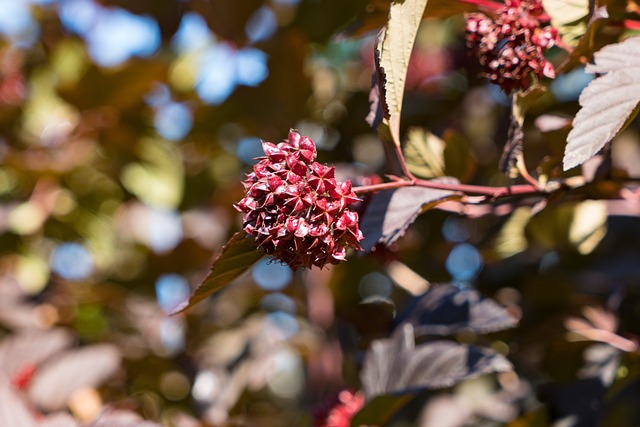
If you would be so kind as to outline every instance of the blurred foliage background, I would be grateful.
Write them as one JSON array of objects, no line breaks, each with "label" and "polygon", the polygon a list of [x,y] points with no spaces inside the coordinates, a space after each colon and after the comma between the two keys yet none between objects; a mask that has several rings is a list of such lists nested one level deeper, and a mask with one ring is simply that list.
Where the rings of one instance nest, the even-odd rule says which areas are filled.
[{"label": "blurred foliage background", "polygon": [[[392,250],[351,258],[346,264],[322,271],[295,272],[265,259],[214,299],[181,316],[167,316],[205,276],[212,256],[242,223],[232,204],[241,198],[243,174],[261,152],[260,139],[277,142],[293,127],[316,141],[322,162],[337,164],[340,176],[364,183],[362,176],[386,173],[384,149],[365,122],[373,63],[374,34],[365,30],[384,23],[384,1],[245,0],[237,1],[193,0],[0,0],[0,317],[5,373],[13,378],[23,371],[28,349],[49,357],[64,348],[78,357],[57,368],[59,376],[33,385],[32,399],[44,414],[67,410],[82,422],[91,420],[107,405],[137,411],[148,419],[174,426],[219,425],[283,426],[312,425],[313,407],[344,387],[360,389],[358,374],[364,352],[373,339],[387,336],[408,300],[432,281],[452,281],[462,288],[476,287],[495,298],[523,320],[518,329],[482,339],[514,361],[526,389],[502,425],[546,425],[568,412],[558,396],[591,399],[580,386],[586,343],[567,340],[563,319],[589,304],[606,305],[618,313],[625,334],[639,333],[638,292],[640,252],[637,207],[591,202],[552,203],[539,215],[526,206],[508,215],[482,215],[476,219],[436,209],[421,217]],[[509,101],[497,88],[483,84],[465,46],[462,16],[423,22],[409,68],[403,120],[415,147],[437,134],[446,142],[444,169],[464,182],[504,185],[509,180],[497,172],[497,164],[509,124]],[[567,128],[541,129],[533,121],[542,111],[531,110],[526,147],[532,165],[561,158]],[[543,101],[544,108],[569,117],[577,111],[577,96],[591,78],[579,68],[555,81]],[[628,419],[640,420],[638,405],[629,405],[624,393],[638,393],[638,358],[631,353],[613,372],[621,399],[610,403]],[[614,150],[614,161],[637,174],[640,163],[637,125],[624,132]],[[107,356],[82,365],[87,347]],[[532,385],[550,384],[549,393],[540,395]],[[47,339],[59,343],[46,352]],[[40,361],[32,360],[37,379]]]}]

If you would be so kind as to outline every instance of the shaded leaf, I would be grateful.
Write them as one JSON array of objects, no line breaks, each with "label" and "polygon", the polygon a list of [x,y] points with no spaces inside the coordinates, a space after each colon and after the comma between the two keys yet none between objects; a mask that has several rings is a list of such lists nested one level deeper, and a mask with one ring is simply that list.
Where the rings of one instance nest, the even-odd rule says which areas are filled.
[{"label": "shaded leaf", "polygon": [[410,57],[420,23],[428,0],[405,0],[392,2],[386,27],[381,30],[376,43],[375,54],[378,59],[377,63],[380,79],[384,81],[384,88],[380,90],[381,94],[381,101],[384,102],[383,110],[389,121],[389,125],[392,138],[396,145],[400,146],[400,118],[407,71]]},{"label": "shaded leaf", "polygon": [[456,195],[453,191],[433,189],[418,187],[403,187],[398,189],[386,190],[378,193],[373,196],[360,222],[360,228],[364,236],[361,245],[365,251],[369,251],[379,242],[389,245],[393,243],[404,234],[406,230],[423,210],[439,202],[443,201]]},{"label": "shaded leaf", "polygon": [[583,91],[579,100],[581,108],[574,120],[573,128],[568,137],[563,162],[564,170],[570,169],[583,163],[593,156],[618,134],[637,114],[637,107],[640,100],[640,81],[637,76],[640,75],[640,35],[616,44],[607,46],[595,54],[595,64],[587,65],[586,71],[593,73],[607,73],[592,81]]},{"label": "shaded leaf", "polygon": [[445,142],[444,156],[445,172],[447,176],[456,178],[460,181],[465,182],[470,179],[475,172],[477,168],[476,162],[469,149],[469,143],[463,135],[452,129],[446,129],[442,137]]},{"label": "shaded leaf", "polygon": [[363,387],[368,399],[378,395],[394,393],[404,393],[420,389],[435,389],[449,387],[463,380],[490,373],[512,371],[512,365],[505,357],[485,348],[464,345],[449,341],[433,341],[418,345],[415,344],[414,330],[412,324],[405,324],[397,329],[392,338],[374,341],[365,358],[361,379]]},{"label": "shaded leaf", "polygon": [[518,171],[516,167],[518,157],[522,155],[524,140],[524,131],[522,126],[514,115],[512,115],[506,143],[503,149],[499,165],[500,172],[507,174],[512,178],[518,177]]},{"label": "shaded leaf", "polygon": [[551,425],[561,425],[562,421],[566,422],[570,420],[566,425],[570,425],[576,427],[595,427],[599,425],[599,421],[602,416],[603,405],[599,403],[603,400],[606,388],[599,378],[589,378],[563,383],[554,383],[542,386],[541,389],[542,400],[550,407]]},{"label": "shaded leaf", "polygon": [[445,142],[441,139],[432,133],[420,128],[411,128],[408,132],[407,139],[404,149],[405,159],[410,172],[419,177],[424,178],[432,178],[444,176],[444,156]]},{"label": "shaded leaf", "polygon": [[138,415],[130,411],[118,410],[116,411],[107,412],[101,415],[92,423],[87,427],[162,427],[158,424],[150,421],[145,421]]},{"label": "shaded leaf", "polygon": [[521,90],[513,94],[511,121],[507,139],[500,162],[500,171],[503,173],[509,173],[514,179],[518,172],[514,171],[518,156],[522,155],[524,139],[524,132],[523,128],[526,114],[530,107],[547,92],[547,87],[537,84],[524,91]]},{"label": "shaded leaf", "polygon": [[355,414],[351,421],[351,427],[359,427],[365,425],[384,425],[404,406],[415,396],[409,394],[402,395],[378,396],[367,402],[359,412]]},{"label": "shaded leaf", "polygon": [[40,407],[49,411],[63,409],[67,404],[69,398],[73,392],[81,388],[98,386],[111,376],[120,368],[121,356],[120,352],[115,346],[108,344],[98,344],[67,352],[55,359],[43,365],[36,373],[29,388],[29,395],[32,401]]},{"label": "shaded leaf", "polygon": [[414,306],[404,322],[413,325],[416,336],[429,335],[453,335],[463,331],[472,331],[480,334],[494,332],[515,327],[517,324],[517,320],[492,299],[483,297],[476,290],[461,290],[449,284],[435,285],[417,299]]},{"label": "shaded leaf", "polygon": [[381,81],[380,74],[378,71],[379,59],[376,55],[375,60],[376,66],[375,66],[372,78],[372,86],[369,95],[370,110],[365,120],[370,127],[374,129],[378,129],[384,117],[383,107],[381,97],[380,88],[384,85],[384,81]]},{"label": "shaded leaf", "polygon": [[254,264],[264,256],[264,253],[256,248],[254,239],[248,236],[243,230],[234,234],[222,249],[221,253],[213,262],[209,273],[187,301],[179,306],[173,313],[174,314],[181,312],[192,307],[199,302],[212,295],[249,269]]},{"label": "shaded leaf", "polygon": [[512,112],[513,116],[521,126],[523,126],[526,114],[533,104],[537,101],[544,95],[547,93],[547,87],[538,84],[531,87],[524,92],[520,90],[513,95]]}]

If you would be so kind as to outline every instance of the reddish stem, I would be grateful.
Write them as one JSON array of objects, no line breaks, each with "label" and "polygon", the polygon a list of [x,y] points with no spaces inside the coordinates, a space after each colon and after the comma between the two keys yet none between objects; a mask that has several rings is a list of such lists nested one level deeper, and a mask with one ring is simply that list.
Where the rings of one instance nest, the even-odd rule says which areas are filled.
[{"label": "reddish stem", "polygon": [[461,2],[475,5],[496,11],[504,7],[504,5],[505,4],[496,2],[489,0],[460,0]]},{"label": "reddish stem", "polygon": [[640,23],[639,21],[631,20],[625,20],[623,21],[622,22],[622,26],[627,29],[632,30],[640,30]]},{"label": "reddish stem", "polygon": [[541,191],[533,185],[529,184],[511,186],[497,187],[484,186],[460,184],[450,184],[441,182],[416,179],[411,180],[403,180],[365,186],[356,187],[352,188],[355,194],[363,194],[404,187],[416,186],[421,187],[458,192],[462,192],[468,194],[482,195],[497,198],[514,195],[533,194],[541,193]]}]

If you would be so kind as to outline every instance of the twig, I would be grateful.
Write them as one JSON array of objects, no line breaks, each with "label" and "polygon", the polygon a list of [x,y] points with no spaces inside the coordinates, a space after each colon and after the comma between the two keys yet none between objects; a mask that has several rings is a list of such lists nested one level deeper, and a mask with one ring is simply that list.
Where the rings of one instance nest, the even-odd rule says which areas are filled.
[{"label": "twig", "polygon": [[528,184],[498,187],[485,186],[462,184],[455,184],[424,180],[420,179],[406,179],[408,180],[393,181],[385,183],[356,187],[352,188],[355,194],[363,194],[404,187],[409,187],[413,186],[458,192],[462,192],[471,195],[482,195],[497,198],[516,195],[535,194],[543,193],[544,191],[539,189],[534,185]]}]

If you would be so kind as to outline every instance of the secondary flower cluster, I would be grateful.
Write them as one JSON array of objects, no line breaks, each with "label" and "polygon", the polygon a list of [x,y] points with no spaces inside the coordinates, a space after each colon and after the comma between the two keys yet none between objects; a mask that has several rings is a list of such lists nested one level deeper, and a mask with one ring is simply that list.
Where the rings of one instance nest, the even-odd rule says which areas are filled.
[{"label": "secondary flower cluster", "polygon": [[261,158],[243,183],[247,194],[235,207],[244,214],[243,230],[255,237],[258,244],[266,253],[287,264],[292,268],[317,266],[321,268],[327,264],[337,264],[345,259],[347,248],[361,249],[358,243],[363,237],[358,225],[358,214],[350,210],[348,206],[360,200],[353,193],[350,181],[337,182],[334,175],[335,168],[326,166],[314,161],[316,157],[316,147],[311,139],[291,130],[288,139],[276,145],[269,142],[262,142],[262,148],[267,156]]},{"label": "secondary flower cluster", "polygon": [[361,409],[364,404],[364,394],[360,391],[355,392],[348,390],[342,390],[336,397],[327,402],[316,412],[314,426],[317,427],[350,427],[352,417]]},{"label": "secondary flower cluster", "polygon": [[548,24],[550,20],[544,11],[541,0],[506,0],[495,21],[482,13],[466,14],[467,45],[473,49],[485,71],[484,76],[507,92],[520,89],[526,90],[531,84],[531,76],[555,78],[554,66],[544,57],[544,52],[554,45],[558,34],[556,29]]}]

